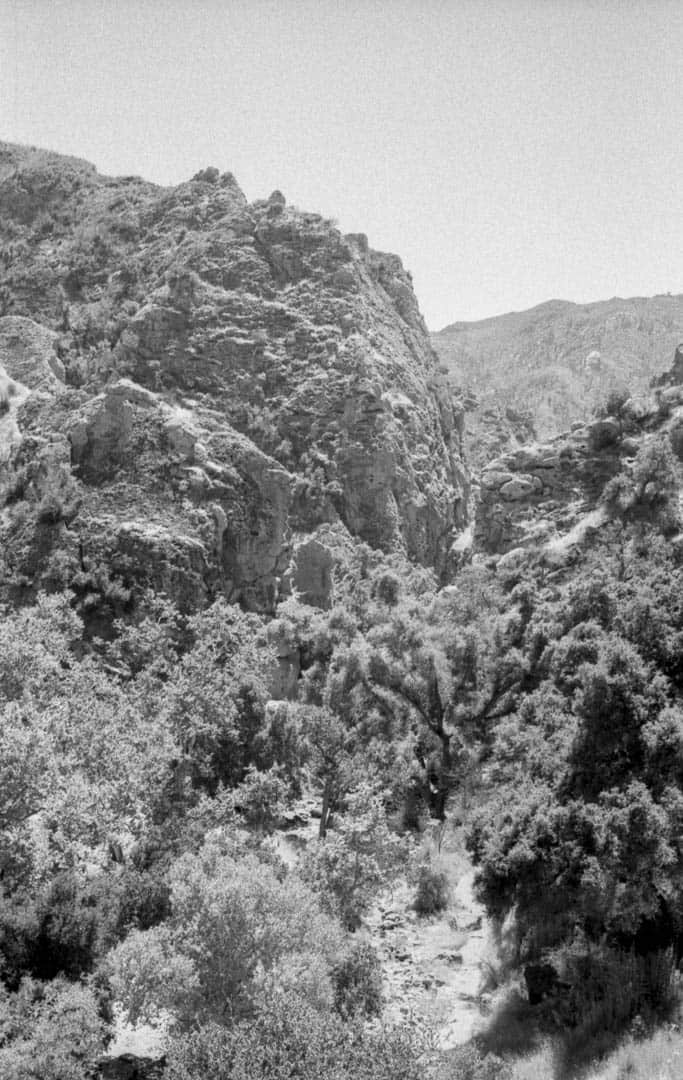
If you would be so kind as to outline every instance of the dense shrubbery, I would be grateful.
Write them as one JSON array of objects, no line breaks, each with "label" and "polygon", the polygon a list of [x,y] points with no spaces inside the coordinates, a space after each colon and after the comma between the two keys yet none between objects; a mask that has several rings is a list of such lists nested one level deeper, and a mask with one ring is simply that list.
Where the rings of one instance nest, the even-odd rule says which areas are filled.
[{"label": "dense shrubbery", "polygon": [[[469,843],[479,867],[479,889],[490,910],[500,917],[515,908],[520,959],[533,960],[559,949],[555,959],[568,989],[567,1006],[575,1024],[594,1011],[597,998],[622,1021],[642,1009],[644,1000],[660,1007],[668,997],[661,978],[666,956],[683,945],[683,909],[681,905],[683,782],[680,640],[681,630],[681,572],[674,553],[652,531],[627,533],[619,526],[564,589],[527,592],[526,650],[533,659],[534,681],[516,711],[499,724],[487,767],[491,794],[471,824]],[[612,975],[625,951],[651,960],[639,965],[639,984],[622,1004],[610,1003]]]},{"label": "dense shrubbery", "polygon": [[168,1080],[282,1080],[294,1076],[304,1080],[408,1080],[425,1080],[429,1076],[419,1050],[408,1035],[396,1030],[367,1029],[347,1024],[338,1016],[322,1014],[304,1002],[276,997],[260,1010],[256,1019],[241,1023],[230,1029],[217,1025],[209,1025],[175,1042],[169,1051]]},{"label": "dense shrubbery", "polygon": [[[621,510],[582,566],[549,579],[520,567],[496,575],[480,567],[462,571],[456,587],[439,593],[429,575],[359,547],[338,573],[332,607],[323,613],[290,599],[270,624],[223,602],[190,619],[150,595],[116,624],[113,641],[87,640],[74,597],[41,597],[35,606],[7,613],[0,629],[0,971],[7,1017],[30,1011],[45,1045],[59,1037],[70,1054],[62,1005],[74,993],[93,1052],[101,1043],[100,1019],[83,978],[93,978],[135,1018],[165,1015],[177,1032],[168,1063],[170,1077],[280,1078],[301,1057],[300,1076],[435,1076],[422,1049],[376,1026],[382,999],[377,957],[366,943],[349,938],[381,890],[405,872],[416,846],[410,835],[429,814],[443,820],[458,787],[480,775],[479,805],[469,824],[469,846],[478,865],[480,895],[499,919],[514,910],[517,958],[522,964],[547,963],[555,973],[554,1015],[583,1031],[665,1007],[674,989],[673,962],[683,943],[681,824],[683,820],[683,581],[675,552],[633,507],[647,499],[660,529],[670,528],[670,460],[654,446],[617,485]],[[293,869],[280,861],[269,838],[304,789],[320,798],[320,835]],[[275,640],[300,651],[299,702],[267,705]],[[430,915],[448,904],[448,880],[438,867],[414,862],[417,911]],[[20,1072],[30,1044],[14,1019],[0,1047]],[[453,1067],[453,1076],[484,1076],[499,1064],[473,1057]],[[277,1034],[279,1047],[257,1055],[254,1048]]]}]

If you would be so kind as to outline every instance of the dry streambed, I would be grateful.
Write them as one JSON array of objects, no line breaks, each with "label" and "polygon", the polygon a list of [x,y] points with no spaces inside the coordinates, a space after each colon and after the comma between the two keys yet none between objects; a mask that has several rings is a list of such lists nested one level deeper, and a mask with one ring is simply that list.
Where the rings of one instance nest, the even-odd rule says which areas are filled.
[{"label": "dry streambed", "polygon": [[461,875],[453,891],[453,899],[448,911],[441,915],[428,917],[420,916],[411,908],[412,895],[407,886],[401,885],[377,904],[365,921],[365,927],[380,956],[384,980],[385,1012],[387,1019],[395,1021],[425,1021],[433,1025],[444,1048],[452,1047],[468,1041],[483,1023],[489,1004],[489,997],[484,991],[487,959],[492,953],[490,930],[481,907],[472,895],[473,872],[469,870]]}]

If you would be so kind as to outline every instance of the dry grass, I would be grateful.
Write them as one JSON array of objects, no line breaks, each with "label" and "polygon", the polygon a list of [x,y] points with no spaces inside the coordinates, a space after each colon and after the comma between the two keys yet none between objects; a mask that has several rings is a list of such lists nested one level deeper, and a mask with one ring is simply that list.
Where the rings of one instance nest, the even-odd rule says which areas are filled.
[{"label": "dry grass", "polygon": [[679,1080],[683,1075],[683,1037],[679,1031],[661,1031],[644,1040],[640,1041],[629,1039],[610,1056],[602,1065],[587,1075],[586,1080]]},{"label": "dry grass", "polygon": [[662,1030],[641,1041],[630,1037],[600,1061],[568,1072],[558,1061],[558,1046],[549,1040],[533,1052],[512,1062],[512,1080],[578,1080],[680,1080],[683,1075],[683,1036],[679,1031]]},{"label": "dry grass", "polygon": [[501,991],[485,1031],[476,1040],[482,1050],[504,1059],[511,1067],[511,1080],[683,1080],[683,1024],[672,1022],[681,1020],[681,999],[671,1001],[668,1013],[669,1022],[652,1031],[638,1015],[632,1022],[628,1033],[624,1032],[623,1024],[618,1027],[580,1026],[559,1031],[549,1016],[531,1007],[520,989],[509,984]]}]

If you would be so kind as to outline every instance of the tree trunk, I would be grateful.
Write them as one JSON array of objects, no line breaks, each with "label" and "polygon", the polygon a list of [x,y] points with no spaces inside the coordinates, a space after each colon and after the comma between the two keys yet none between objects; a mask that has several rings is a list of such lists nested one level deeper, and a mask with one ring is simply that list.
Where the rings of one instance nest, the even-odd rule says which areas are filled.
[{"label": "tree trunk", "polygon": [[322,839],[326,836],[331,810],[331,782],[329,778],[326,778],[323,791],[321,815],[318,834],[319,838]]},{"label": "tree trunk", "polygon": [[450,743],[452,737],[442,730],[438,733],[441,741],[441,758],[437,781],[437,790],[433,798],[433,816],[444,822],[446,814],[446,805],[450,793],[453,762]]}]

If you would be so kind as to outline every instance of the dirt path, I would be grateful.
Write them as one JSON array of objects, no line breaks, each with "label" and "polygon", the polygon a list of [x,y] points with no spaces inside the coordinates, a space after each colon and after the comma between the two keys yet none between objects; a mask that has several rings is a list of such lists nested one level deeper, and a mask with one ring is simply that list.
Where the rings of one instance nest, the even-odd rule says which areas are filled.
[{"label": "dirt path", "polygon": [[457,881],[451,906],[443,916],[419,917],[410,908],[411,894],[406,886],[397,889],[374,908],[365,921],[366,931],[380,954],[384,977],[385,1011],[387,1018],[395,1021],[415,1019],[430,1021],[437,1029],[442,1047],[451,1047],[468,1041],[484,1021],[487,997],[482,998],[486,959],[491,953],[490,931],[482,910],[472,894],[473,872],[469,870]]}]

